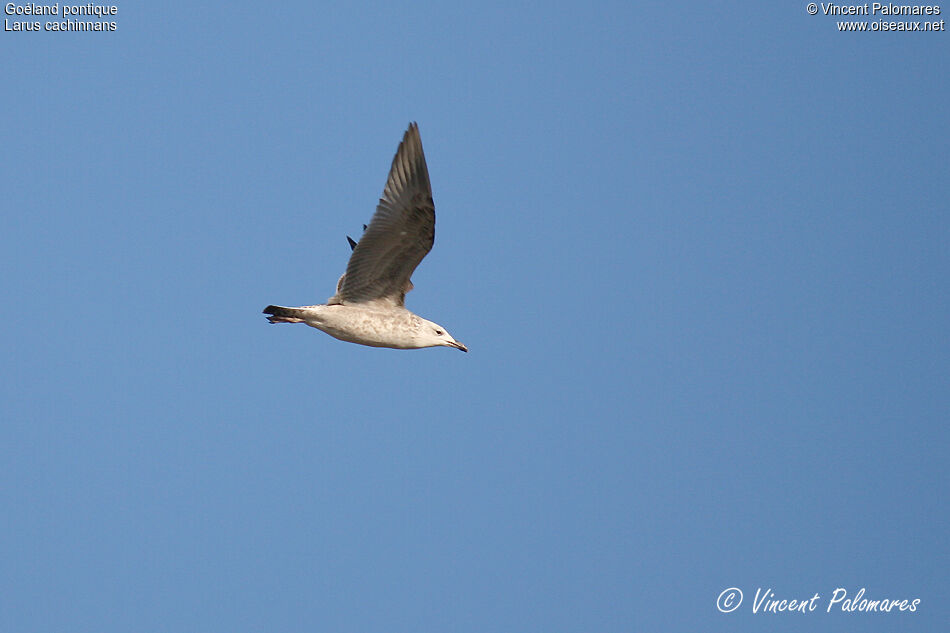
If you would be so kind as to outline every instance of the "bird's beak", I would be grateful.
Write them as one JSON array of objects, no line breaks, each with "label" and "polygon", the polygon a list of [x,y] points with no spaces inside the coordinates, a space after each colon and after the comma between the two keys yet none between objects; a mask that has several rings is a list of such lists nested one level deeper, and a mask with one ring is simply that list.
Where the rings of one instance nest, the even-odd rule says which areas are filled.
[{"label": "bird's beak", "polygon": [[468,352],[468,348],[463,344],[459,342],[455,341],[449,344],[449,345],[464,352]]}]

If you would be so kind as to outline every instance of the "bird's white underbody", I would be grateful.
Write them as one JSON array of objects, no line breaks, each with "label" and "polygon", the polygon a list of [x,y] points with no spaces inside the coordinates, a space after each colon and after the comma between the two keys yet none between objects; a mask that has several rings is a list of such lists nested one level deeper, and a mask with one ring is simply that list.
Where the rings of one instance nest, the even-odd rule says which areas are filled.
[{"label": "bird's white underbody", "polygon": [[[467,351],[466,347],[452,338],[442,327],[403,308],[376,309],[365,305],[311,305],[293,309],[295,318],[340,340],[375,347],[386,347],[400,349],[415,349],[443,345]],[[434,344],[434,340],[442,341]]]}]

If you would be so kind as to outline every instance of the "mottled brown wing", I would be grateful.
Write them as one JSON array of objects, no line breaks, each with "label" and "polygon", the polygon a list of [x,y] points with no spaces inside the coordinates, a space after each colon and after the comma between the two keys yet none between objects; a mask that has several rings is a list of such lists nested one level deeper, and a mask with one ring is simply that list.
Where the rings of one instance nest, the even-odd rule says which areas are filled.
[{"label": "mottled brown wing", "polygon": [[431,249],[434,242],[435,215],[428,173],[418,128],[415,123],[411,123],[395,155],[386,185],[374,216],[354,249],[336,295],[330,303],[376,303],[403,307],[405,294],[412,287],[410,279],[416,267]]}]

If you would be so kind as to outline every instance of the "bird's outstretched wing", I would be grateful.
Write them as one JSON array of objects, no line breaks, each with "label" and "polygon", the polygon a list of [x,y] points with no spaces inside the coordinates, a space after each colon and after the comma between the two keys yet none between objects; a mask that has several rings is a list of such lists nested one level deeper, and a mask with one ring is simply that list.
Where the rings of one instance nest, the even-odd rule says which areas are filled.
[{"label": "bird's outstretched wing", "polygon": [[434,242],[435,215],[428,173],[418,128],[415,123],[411,123],[394,157],[388,179],[375,213],[359,242],[355,245],[344,276],[340,280],[336,295],[327,303],[376,303],[388,306],[403,306],[405,294],[412,288],[411,276],[416,267],[431,249]]}]

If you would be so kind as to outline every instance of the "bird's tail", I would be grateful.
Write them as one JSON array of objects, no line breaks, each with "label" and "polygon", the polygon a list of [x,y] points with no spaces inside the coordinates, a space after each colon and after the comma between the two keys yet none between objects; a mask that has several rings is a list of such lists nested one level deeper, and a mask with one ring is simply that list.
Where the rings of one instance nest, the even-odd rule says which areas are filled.
[{"label": "bird's tail", "polygon": [[304,322],[303,317],[304,311],[298,308],[292,308],[270,305],[263,310],[263,313],[268,315],[268,321],[273,324],[280,323],[299,323]]}]

